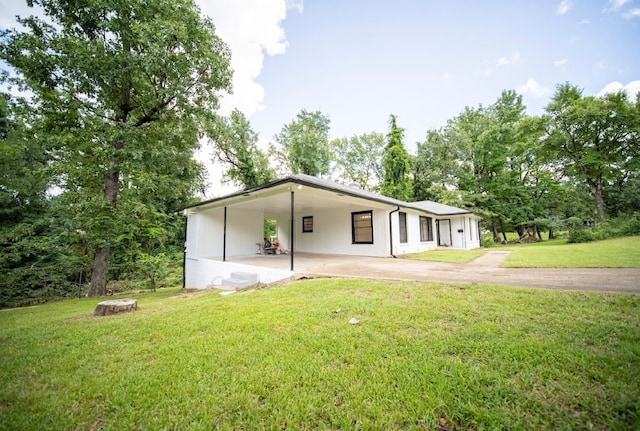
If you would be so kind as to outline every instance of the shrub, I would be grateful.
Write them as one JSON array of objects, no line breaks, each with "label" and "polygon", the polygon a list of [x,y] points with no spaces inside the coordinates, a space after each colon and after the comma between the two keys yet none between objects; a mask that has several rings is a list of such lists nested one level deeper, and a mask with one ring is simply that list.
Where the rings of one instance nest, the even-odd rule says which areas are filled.
[{"label": "shrub", "polygon": [[582,243],[596,240],[590,228],[575,228],[570,230],[568,238],[568,243]]},{"label": "shrub", "polygon": [[626,219],[622,229],[624,235],[640,235],[640,213],[635,213],[630,217]]}]

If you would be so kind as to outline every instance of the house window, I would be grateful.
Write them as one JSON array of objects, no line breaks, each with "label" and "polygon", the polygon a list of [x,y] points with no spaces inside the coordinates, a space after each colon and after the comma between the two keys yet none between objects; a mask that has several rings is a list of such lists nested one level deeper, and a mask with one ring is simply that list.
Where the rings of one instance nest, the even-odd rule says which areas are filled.
[{"label": "house window", "polygon": [[352,244],[373,244],[373,234],[372,211],[364,211],[360,212],[356,212],[352,213]]},{"label": "house window", "polygon": [[309,233],[313,232],[313,216],[304,216],[306,217],[302,217],[302,232],[305,233]]},{"label": "house window", "polygon": [[432,218],[428,217],[420,216],[420,240],[423,242],[429,241],[433,241]]},{"label": "house window", "polygon": [[400,243],[407,243],[407,230],[406,213],[402,212],[399,212],[399,229]]}]

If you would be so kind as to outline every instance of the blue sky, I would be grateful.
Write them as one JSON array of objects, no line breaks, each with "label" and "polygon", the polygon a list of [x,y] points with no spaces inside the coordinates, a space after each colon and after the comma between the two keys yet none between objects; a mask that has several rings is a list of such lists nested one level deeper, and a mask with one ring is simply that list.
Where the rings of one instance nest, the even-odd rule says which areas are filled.
[{"label": "blue sky", "polygon": [[[234,71],[234,94],[223,97],[220,113],[227,114],[235,107],[246,113],[264,148],[285,123],[289,123],[301,109],[320,110],[331,119],[331,139],[371,132],[387,133],[389,114],[398,115],[398,124],[405,129],[405,146],[413,153],[416,141],[423,141],[428,129],[442,127],[466,107],[492,104],[504,89],[513,89],[522,94],[529,114],[538,116],[549,101],[556,85],[567,81],[584,89],[585,95],[596,95],[608,90],[624,88],[635,94],[640,88],[640,0],[490,0],[484,1],[350,0],[196,0],[204,14],[212,17],[219,35],[230,45]],[[5,28],[14,26],[12,16],[29,11],[20,0],[0,0],[0,26]],[[207,196],[216,196],[229,190],[218,185],[221,168],[209,164],[212,187]],[[206,161],[210,158],[210,149],[205,146],[198,159]]]},{"label": "blue sky", "polygon": [[468,106],[488,105],[495,101],[503,89],[514,89],[522,94],[530,115],[541,114],[557,84],[567,81],[584,88],[585,94],[597,94],[608,84],[619,81],[623,86],[640,79],[640,15],[628,16],[640,3],[631,1],[618,7],[608,1],[561,2],[555,1],[446,1],[305,1],[302,12],[290,11],[282,23],[289,46],[284,54],[266,58],[262,72],[256,81],[265,88],[264,107],[250,118],[255,129],[270,138],[302,108],[321,111],[331,118],[333,138],[373,131],[386,132],[389,113],[397,114],[399,125],[406,129],[406,145],[411,149],[416,141],[423,140],[428,129],[440,127]]}]

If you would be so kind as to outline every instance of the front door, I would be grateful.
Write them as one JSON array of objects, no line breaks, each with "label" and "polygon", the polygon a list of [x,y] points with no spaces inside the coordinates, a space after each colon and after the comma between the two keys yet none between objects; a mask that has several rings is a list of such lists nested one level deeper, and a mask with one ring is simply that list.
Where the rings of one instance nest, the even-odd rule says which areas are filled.
[{"label": "front door", "polygon": [[438,246],[451,246],[451,225],[449,219],[443,219],[441,220],[436,220],[436,226]]}]

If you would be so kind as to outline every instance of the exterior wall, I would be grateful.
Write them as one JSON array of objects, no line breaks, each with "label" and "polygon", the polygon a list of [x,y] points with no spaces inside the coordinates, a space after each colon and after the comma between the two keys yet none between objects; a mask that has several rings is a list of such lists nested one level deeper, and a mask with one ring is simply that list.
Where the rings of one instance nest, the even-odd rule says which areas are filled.
[{"label": "exterior wall", "polygon": [[277,216],[273,218],[276,220],[276,235],[278,239],[279,243],[279,249],[287,250],[291,249],[289,232],[290,230],[290,216]]},{"label": "exterior wall", "polygon": [[480,247],[480,243],[477,228],[477,218],[468,216],[450,216],[451,223],[452,241],[452,247],[455,249],[472,249]]},{"label": "exterior wall", "polygon": [[[390,252],[388,244],[389,229],[388,224],[388,211],[363,207],[351,206],[337,209],[309,212],[295,212],[295,251],[315,253],[372,256],[389,256]],[[352,212],[365,211],[372,210],[373,228],[373,244],[352,244],[352,235],[351,216]],[[302,219],[306,216],[313,216],[313,232],[302,233]]]},{"label": "exterior wall", "polygon": [[[216,208],[188,216],[187,229],[187,241],[186,245],[187,257],[194,258],[210,258],[222,260],[223,255],[224,233],[224,208]],[[228,207],[227,216],[226,257],[254,255],[257,249],[256,243],[263,241],[263,213],[250,212]]]},{"label": "exterior wall", "polygon": [[263,212],[251,211],[246,211],[232,206],[227,208],[227,230],[226,253],[227,257],[255,255],[257,248],[256,243],[263,242],[264,228],[264,216]]},{"label": "exterior wall", "polygon": [[185,288],[190,289],[203,289],[220,285],[223,279],[229,278],[232,272],[249,272],[259,274],[259,282],[267,284],[293,277],[294,272],[262,267],[257,268],[251,265],[239,264],[204,258],[187,258],[185,262]]},{"label": "exterior wall", "polygon": [[409,253],[416,253],[434,249],[437,247],[435,227],[435,217],[431,216],[432,220],[432,225],[433,241],[421,241],[420,230],[420,216],[421,214],[406,212],[407,236],[407,243],[400,243],[400,233],[399,220],[400,218],[398,212],[393,212],[393,247],[395,255],[401,255]]},{"label": "exterior wall", "polygon": [[480,233],[478,224],[480,219],[474,216],[470,217],[466,217],[466,222],[468,226],[469,238],[468,244],[467,248],[470,249],[481,248],[480,237]]}]

